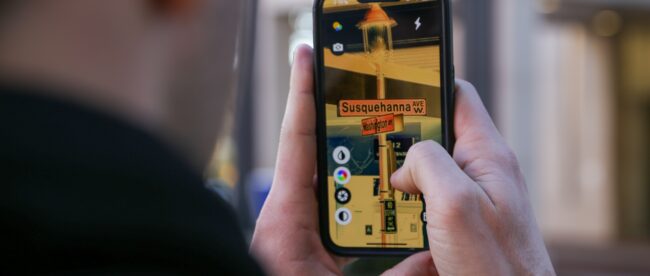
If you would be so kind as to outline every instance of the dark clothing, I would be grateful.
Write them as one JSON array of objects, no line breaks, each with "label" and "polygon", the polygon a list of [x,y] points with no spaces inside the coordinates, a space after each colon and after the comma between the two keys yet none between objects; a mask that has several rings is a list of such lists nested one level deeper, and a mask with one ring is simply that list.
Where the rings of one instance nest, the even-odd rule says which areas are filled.
[{"label": "dark clothing", "polygon": [[204,188],[202,178],[160,141],[131,125],[95,111],[52,99],[35,96],[25,89],[2,86],[0,90],[0,248],[0,275],[37,273],[54,274],[124,274],[148,275],[153,274],[254,275],[263,273],[248,254],[246,245],[231,208],[221,199]]}]

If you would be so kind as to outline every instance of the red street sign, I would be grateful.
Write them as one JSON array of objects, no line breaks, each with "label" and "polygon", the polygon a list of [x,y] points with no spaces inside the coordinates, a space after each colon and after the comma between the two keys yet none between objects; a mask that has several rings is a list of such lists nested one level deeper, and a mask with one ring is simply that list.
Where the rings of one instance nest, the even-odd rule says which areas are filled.
[{"label": "red street sign", "polygon": [[403,119],[403,115],[387,114],[389,115],[385,115],[362,120],[362,135],[367,136],[384,133],[398,132],[403,131],[404,127]]}]

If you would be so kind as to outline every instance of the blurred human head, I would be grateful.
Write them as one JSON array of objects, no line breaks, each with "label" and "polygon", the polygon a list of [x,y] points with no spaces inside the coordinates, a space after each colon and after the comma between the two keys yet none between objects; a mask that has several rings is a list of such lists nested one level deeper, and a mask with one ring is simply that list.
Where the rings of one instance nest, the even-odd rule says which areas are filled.
[{"label": "blurred human head", "polygon": [[197,169],[201,169],[208,160],[236,84],[235,57],[242,3],[238,0],[15,0],[3,2],[0,21],[0,81],[36,84],[51,96],[93,107],[130,121],[158,135],[180,150]]}]

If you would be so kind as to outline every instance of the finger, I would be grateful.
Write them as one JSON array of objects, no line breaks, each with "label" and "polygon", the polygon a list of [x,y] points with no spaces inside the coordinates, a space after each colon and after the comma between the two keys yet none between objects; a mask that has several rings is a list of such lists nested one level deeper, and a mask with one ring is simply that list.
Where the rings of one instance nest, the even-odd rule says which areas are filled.
[{"label": "finger", "polygon": [[456,80],[456,91],[455,98],[456,102],[455,119],[455,134],[459,137],[470,135],[475,135],[484,137],[486,139],[494,138],[494,135],[498,135],[498,132],[478,93],[473,85],[466,81],[458,79],[460,80]]},{"label": "finger", "polygon": [[421,252],[413,255],[407,258],[389,270],[383,273],[382,275],[387,276],[400,276],[404,275],[408,276],[425,275],[438,275],[430,252]]},{"label": "finger", "polygon": [[309,46],[303,45],[297,48],[291,74],[291,84],[284,118],[281,130],[274,184],[271,189],[270,196],[279,196],[288,197],[284,200],[306,200],[313,201],[314,194],[313,185],[313,180],[316,164],[316,134],[315,125],[316,115],[313,91],[313,73],[312,50]]},{"label": "finger", "polygon": [[[476,182],[493,203],[502,202],[509,202],[506,198],[515,196],[527,190],[522,178],[517,159],[493,123],[476,90],[469,82],[457,80],[455,124],[457,142],[454,151],[454,159],[468,176]],[[503,179],[514,179],[518,181],[503,181]]]},{"label": "finger", "polygon": [[409,193],[417,194],[422,193],[428,205],[431,202],[440,202],[435,198],[442,197],[449,199],[457,198],[457,195],[462,194],[472,190],[475,186],[460,168],[445,149],[437,143],[433,141],[423,141],[412,146],[407,153],[406,159],[402,167],[394,173],[391,178],[391,184],[399,190]]},{"label": "finger", "polygon": [[456,101],[455,118],[454,128],[457,140],[456,147],[454,151],[454,156],[462,168],[469,161],[474,160],[478,156],[496,159],[501,157],[509,150],[505,142],[497,129],[485,107],[479,95],[473,85],[463,80],[457,80],[455,97]]}]

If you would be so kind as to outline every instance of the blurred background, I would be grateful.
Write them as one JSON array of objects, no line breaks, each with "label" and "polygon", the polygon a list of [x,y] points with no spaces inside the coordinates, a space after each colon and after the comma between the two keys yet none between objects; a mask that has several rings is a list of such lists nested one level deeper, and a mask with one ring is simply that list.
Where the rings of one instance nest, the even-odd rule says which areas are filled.
[{"label": "blurred background", "polygon": [[[650,274],[650,0],[452,0],[456,75],[475,84],[497,125],[519,158],[530,189],[535,210],[559,275],[594,274],[602,275]],[[250,76],[254,81],[241,82],[237,112],[232,114],[229,127],[219,142],[213,163],[207,172],[210,178],[228,187],[224,191],[232,200],[240,214],[240,221],[246,229],[253,230],[255,218],[271,182],[281,122],[289,86],[290,59],[293,48],[302,43],[312,44],[312,0],[258,0],[255,30],[253,49],[243,49],[252,63]],[[375,274],[398,260],[363,260],[348,268],[348,274]]]}]

